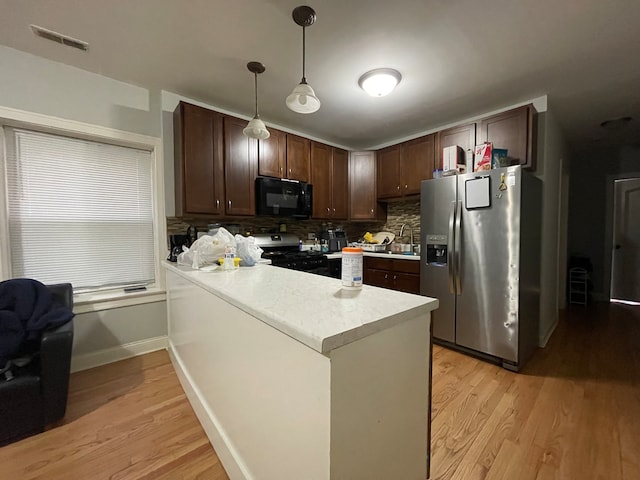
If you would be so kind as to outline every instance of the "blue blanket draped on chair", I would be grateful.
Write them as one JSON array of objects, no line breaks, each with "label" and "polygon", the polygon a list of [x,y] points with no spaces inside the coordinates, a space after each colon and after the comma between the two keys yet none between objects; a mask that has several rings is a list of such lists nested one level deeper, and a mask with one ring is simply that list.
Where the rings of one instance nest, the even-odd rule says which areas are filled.
[{"label": "blue blanket draped on chair", "polygon": [[0,369],[9,360],[23,354],[29,354],[29,345],[37,344],[43,331],[64,324],[73,318],[73,312],[67,307],[55,305],[50,292],[44,284],[32,279],[13,279],[0,282]]}]

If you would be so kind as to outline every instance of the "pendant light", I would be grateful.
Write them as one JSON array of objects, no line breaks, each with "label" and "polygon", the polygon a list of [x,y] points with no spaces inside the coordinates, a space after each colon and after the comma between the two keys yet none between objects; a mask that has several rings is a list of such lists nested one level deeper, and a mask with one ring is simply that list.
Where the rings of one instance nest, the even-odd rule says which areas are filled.
[{"label": "pendant light", "polygon": [[249,62],[247,65],[248,70],[254,74],[255,86],[255,114],[252,120],[249,121],[243,132],[246,137],[262,140],[269,138],[270,134],[262,120],[260,119],[258,111],[258,98],[257,79],[257,75],[263,73],[265,70],[265,66],[259,62]]},{"label": "pendant light", "polygon": [[307,83],[305,75],[305,29],[314,23],[316,19],[315,11],[311,7],[305,6],[300,6],[293,9],[292,16],[296,24],[303,27],[303,45],[302,68],[302,79],[299,85],[296,86],[291,94],[286,99],[286,104],[288,108],[295,112],[305,114],[316,112],[320,107],[320,101],[316,96],[311,86]]}]

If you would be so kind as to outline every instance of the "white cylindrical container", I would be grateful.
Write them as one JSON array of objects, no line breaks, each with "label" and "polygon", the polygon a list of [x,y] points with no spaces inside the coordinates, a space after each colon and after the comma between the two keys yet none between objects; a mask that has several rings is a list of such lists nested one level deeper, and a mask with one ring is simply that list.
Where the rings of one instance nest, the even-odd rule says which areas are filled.
[{"label": "white cylindrical container", "polygon": [[342,250],[342,272],[341,276],[342,282],[342,288],[347,289],[359,289],[362,287],[363,271],[363,250],[359,247],[344,247]]}]

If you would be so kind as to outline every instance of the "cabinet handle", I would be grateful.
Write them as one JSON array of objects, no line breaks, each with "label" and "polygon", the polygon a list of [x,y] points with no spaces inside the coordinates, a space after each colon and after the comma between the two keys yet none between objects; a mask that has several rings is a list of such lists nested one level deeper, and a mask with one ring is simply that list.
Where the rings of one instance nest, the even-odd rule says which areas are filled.
[{"label": "cabinet handle", "polygon": [[406,183],[405,185],[405,189],[408,189],[408,185]]},{"label": "cabinet handle", "polygon": [[333,208],[333,212],[335,215],[336,210],[337,209]]},{"label": "cabinet handle", "polygon": [[388,274],[385,274],[384,278],[387,279],[388,279]]},{"label": "cabinet handle", "polygon": [[232,201],[230,200],[228,200],[228,208],[231,209]]},{"label": "cabinet handle", "polygon": [[395,274],[393,277],[394,282],[396,280],[397,278],[397,277]]},{"label": "cabinet handle", "polygon": [[330,209],[331,208],[327,207],[327,213],[330,213]]},{"label": "cabinet handle", "polygon": [[218,198],[216,201],[216,209],[219,209],[220,205],[220,201]]},{"label": "cabinet handle", "polygon": [[398,191],[400,191],[400,185],[398,185],[397,188]]},{"label": "cabinet handle", "polygon": [[371,209],[370,212],[373,216],[374,213],[374,209]]},{"label": "cabinet handle", "polygon": [[280,174],[284,173],[283,172],[283,167],[279,167],[281,168],[278,170],[280,170]]},{"label": "cabinet handle", "polygon": [[289,176],[291,176],[292,170],[293,169],[289,168]]}]

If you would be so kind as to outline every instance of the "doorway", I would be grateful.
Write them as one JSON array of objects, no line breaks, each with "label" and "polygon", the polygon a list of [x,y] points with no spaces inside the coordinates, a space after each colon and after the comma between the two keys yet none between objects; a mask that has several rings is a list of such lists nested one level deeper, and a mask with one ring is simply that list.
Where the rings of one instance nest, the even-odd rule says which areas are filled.
[{"label": "doorway", "polygon": [[640,221],[640,178],[615,179],[613,189],[613,219],[611,265],[610,300],[632,303],[640,305]]}]

